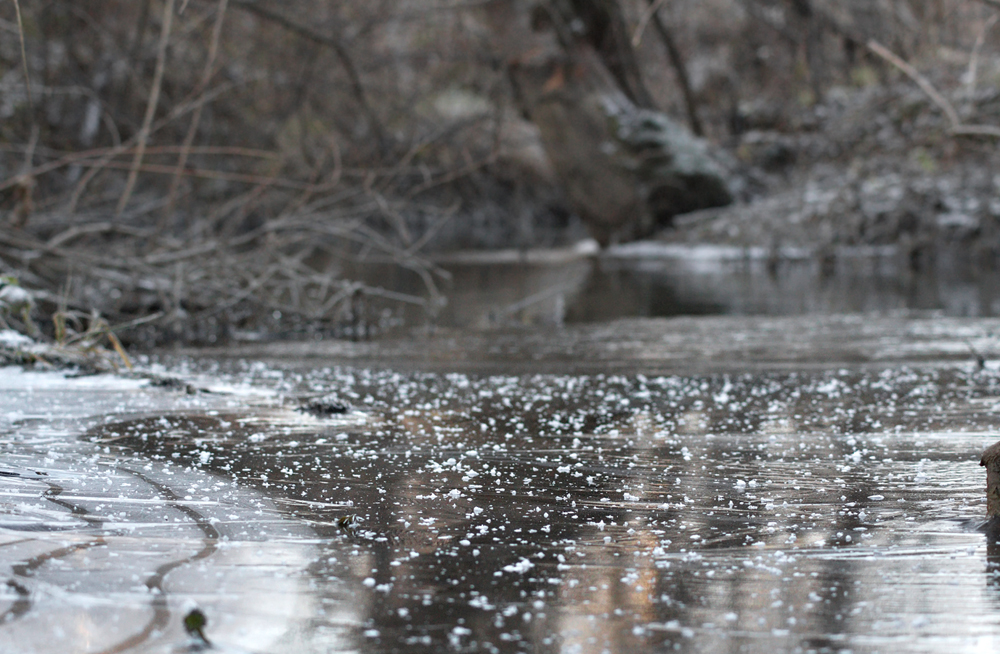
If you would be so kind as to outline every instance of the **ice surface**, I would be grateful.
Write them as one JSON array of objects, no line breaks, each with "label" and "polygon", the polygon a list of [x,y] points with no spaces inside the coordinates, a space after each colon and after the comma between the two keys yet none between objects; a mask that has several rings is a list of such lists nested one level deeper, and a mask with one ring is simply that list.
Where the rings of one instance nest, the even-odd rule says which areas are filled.
[{"label": "ice surface", "polygon": [[[796,346],[794,365],[749,366],[734,341],[719,344],[720,328],[675,335],[651,323],[618,334],[622,366],[603,372],[530,355],[566,343],[533,341],[512,352],[511,368],[432,365],[336,365],[315,356],[257,362],[172,360],[167,368],[202,380],[198,384],[237,392],[188,394],[109,377],[68,380],[57,375],[0,370],[0,567],[8,582],[0,591],[0,652],[170,651],[186,642],[179,619],[193,603],[208,615],[207,635],[221,646],[259,652],[396,651],[573,652],[836,651],[951,652],[992,648],[1000,635],[995,616],[1000,604],[999,548],[974,527],[986,517],[979,453],[996,439],[1000,372],[942,355],[948,343],[985,336],[987,324],[944,321],[905,328],[924,350],[876,325],[844,319],[837,329],[760,320],[743,332],[743,343]],[[721,352],[704,372],[686,365],[671,373],[634,355],[644,341]],[[354,408],[350,413],[319,417],[296,409],[296,398],[336,393]],[[817,362],[835,349],[857,351],[849,326],[875,357],[860,365]],[[606,326],[594,329],[582,356],[597,358]],[[836,336],[827,348],[809,347],[805,333]]]}]

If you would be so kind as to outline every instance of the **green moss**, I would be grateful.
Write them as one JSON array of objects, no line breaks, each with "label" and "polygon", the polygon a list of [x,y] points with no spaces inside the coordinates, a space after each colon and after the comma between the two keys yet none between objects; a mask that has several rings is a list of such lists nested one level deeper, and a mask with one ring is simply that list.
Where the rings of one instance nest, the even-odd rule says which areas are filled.
[{"label": "green moss", "polygon": [[851,82],[856,86],[860,88],[865,88],[876,85],[879,81],[878,74],[874,67],[867,65],[861,65],[853,67],[849,74]]},{"label": "green moss", "polygon": [[910,161],[914,163],[924,172],[930,174],[934,173],[938,168],[936,160],[930,152],[924,147],[919,146],[911,150],[908,157]]}]

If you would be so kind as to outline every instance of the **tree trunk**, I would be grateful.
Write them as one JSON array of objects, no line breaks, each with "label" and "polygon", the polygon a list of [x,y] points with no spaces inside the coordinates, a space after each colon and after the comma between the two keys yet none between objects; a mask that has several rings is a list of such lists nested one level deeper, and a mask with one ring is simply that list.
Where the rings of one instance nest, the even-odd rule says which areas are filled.
[{"label": "tree trunk", "polygon": [[499,0],[491,4],[495,43],[507,64],[515,99],[522,113],[538,127],[542,144],[569,203],[602,246],[648,236],[657,229],[671,224],[674,215],[731,202],[727,171],[711,155],[707,144],[664,115],[634,102],[623,78],[609,69],[607,57],[596,47],[606,40],[569,38],[564,10],[567,5],[608,5],[594,0],[577,3],[561,0],[546,6],[552,29],[547,35],[524,36],[531,22],[527,11],[517,12],[517,0]]}]

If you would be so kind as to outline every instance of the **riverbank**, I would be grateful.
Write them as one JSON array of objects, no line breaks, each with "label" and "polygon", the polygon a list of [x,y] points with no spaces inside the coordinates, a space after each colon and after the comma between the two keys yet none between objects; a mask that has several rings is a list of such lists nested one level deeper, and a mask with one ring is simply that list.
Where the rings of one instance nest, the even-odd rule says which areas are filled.
[{"label": "riverbank", "polygon": [[[757,129],[741,135],[732,150],[743,163],[748,188],[741,203],[677,217],[674,228],[661,232],[659,239],[676,243],[708,243],[765,248],[778,253],[781,248],[804,248],[823,256],[834,256],[838,248],[864,245],[897,247],[914,270],[930,265],[939,245],[962,244],[977,263],[995,268],[1000,247],[1000,203],[996,199],[1000,183],[993,173],[1000,163],[993,135],[956,135],[940,109],[910,81],[859,90],[834,89],[821,104],[801,111],[780,129]],[[963,116],[972,121],[995,122],[1000,114],[997,93],[985,90],[962,104]]]}]

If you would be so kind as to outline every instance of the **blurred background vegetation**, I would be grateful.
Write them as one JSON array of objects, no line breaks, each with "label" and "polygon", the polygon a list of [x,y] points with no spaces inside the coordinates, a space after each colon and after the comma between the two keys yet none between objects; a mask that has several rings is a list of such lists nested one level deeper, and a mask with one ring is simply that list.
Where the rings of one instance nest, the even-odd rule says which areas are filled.
[{"label": "blurred background vegetation", "polygon": [[[893,84],[915,85],[902,68],[872,50],[872,42],[920,70],[925,82],[950,97],[961,119],[997,102],[1000,67],[993,29],[998,3],[988,0],[188,0],[44,0],[0,3],[0,274],[14,274],[46,304],[85,325],[94,309],[113,323],[156,318],[126,332],[125,340],[149,344],[173,340],[211,342],[248,328],[359,335],[378,302],[421,304],[433,315],[443,275],[429,253],[450,249],[565,245],[586,236],[586,228],[518,81],[517,72],[531,66],[546,73],[535,85],[544,93],[570,79],[588,54],[605,73],[602,81],[637,107],[661,112],[730,157],[729,175],[744,180],[736,199],[747,202],[770,191],[769,171],[793,164],[780,136],[821,130],[824,113],[845,98],[867,93],[866,111],[877,112],[894,103]],[[359,280],[358,263],[404,266],[422,277],[427,292],[405,296]],[[835,149],[815,155],[835,162],[848,156]],[[867,129],[874,116],[861,114],[858,129]]]}]

